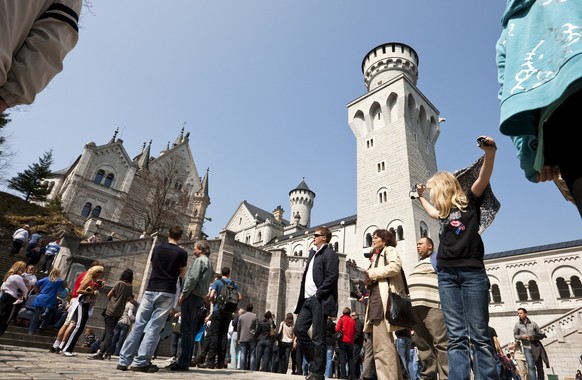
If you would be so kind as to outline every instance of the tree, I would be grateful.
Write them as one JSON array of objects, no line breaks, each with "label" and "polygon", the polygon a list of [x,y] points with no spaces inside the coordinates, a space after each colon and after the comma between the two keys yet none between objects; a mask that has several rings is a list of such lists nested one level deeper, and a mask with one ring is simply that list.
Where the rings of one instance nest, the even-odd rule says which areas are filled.
[{"label": "tree", "polygon": [[162,157],[156,167],[139,170],[129,193],[128,198],[123,214],[126,222],[136,228],[149,234],[166,229],[175,224],[187,226],[189,219],[189,195],[186,183],[189,174],[187,169],[184,165],[185,160],[178,156]]},{"label": "tree", "polygon": [[46,185],[42,184],[41,180],[48,177],[50,173],[50,167],[53,162],[52,148],[41,157],[40,157],[38,162],[31,165],[25,170],[9,180],[8,187],[21,193],[26,194],[25,200],[29,202],[29,199],[40,201],[44,201],[49,193],[50,191]]}]

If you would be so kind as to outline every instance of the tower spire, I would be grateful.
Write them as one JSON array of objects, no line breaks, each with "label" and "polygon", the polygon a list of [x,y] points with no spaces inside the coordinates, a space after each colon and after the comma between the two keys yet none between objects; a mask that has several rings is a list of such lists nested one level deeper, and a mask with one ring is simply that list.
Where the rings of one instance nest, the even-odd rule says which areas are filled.
[{"label": "tower spire", "polygon": [[109,142],[108,143],[110,144],[116,142],[118,131],[119,133],[119,128],[118,126],[114,132],[113,136]]}]

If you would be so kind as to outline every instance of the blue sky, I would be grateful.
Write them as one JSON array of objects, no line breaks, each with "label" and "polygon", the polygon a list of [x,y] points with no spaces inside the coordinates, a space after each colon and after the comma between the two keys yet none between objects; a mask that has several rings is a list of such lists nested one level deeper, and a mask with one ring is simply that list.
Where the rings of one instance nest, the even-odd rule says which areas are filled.
[{"label": "blue sky", "polygon": [[493,225],[483,235],[487,253],[580,239],[581,220],[573,205],[567,203],[552,183],[531,184],[522,176],[511,140],[499,134],[495,44],[501,30],[499,21],[505,5],[503,1],[314,1],[214,1],[176,0],[169,2],[96,0],[91,11],[83,10],[79,44],[65,59],[65,68],[38,97],[34,105],[12,112],[8,131],[15,156],[8,177],[25,168],[48,149],[54,148],[55,170],[70,166],[87,142],[106,143],[117,127],[130,155],[138,154],[144,141],[153,140],[152,151],[156,155],[169,141],[173,142],[185,122],[191,137],[191,148],[201,176],[209,167],[211,204],[206,215],[213,219],[204,226],[210,237],[216,237],[243,199],[270,212],[280,204],[289,216],[288,194],[303,178],[316,195],[312,226],[356,213],[356,163],[355,140],[348,126],[346,104],[366,92],[361,69],[362,58],[373,48],[385,42],[402,42],[414,48],[420,57],[418,86],[445,119],[436,147],[439,170],[457,170],[478,159],[481,151],[475,146],[475,138],[485,133],[497,139],[499,148],[491,186],[503,205]]}]

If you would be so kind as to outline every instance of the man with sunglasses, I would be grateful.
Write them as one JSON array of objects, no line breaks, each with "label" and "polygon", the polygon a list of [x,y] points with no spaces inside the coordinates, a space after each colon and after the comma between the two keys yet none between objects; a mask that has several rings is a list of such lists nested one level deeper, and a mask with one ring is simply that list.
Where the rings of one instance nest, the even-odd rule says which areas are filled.
[{"label": "man with sunglasses", "polygon": [[[302,280],[297,305],[295,312],[298,316],[295,325],[295,333],[302,352],[309,363],[309,373],[306,377],[307,380],[323,380],[326,360],[325,324],[328,316],[337,316],[338,306],[338,294],[339,260],[337,255],[330,245],[331,233],[327,227],[318,227],[313,236],[313,248],[311,249]],[[311,328],[311,338],[307,332]]]}]

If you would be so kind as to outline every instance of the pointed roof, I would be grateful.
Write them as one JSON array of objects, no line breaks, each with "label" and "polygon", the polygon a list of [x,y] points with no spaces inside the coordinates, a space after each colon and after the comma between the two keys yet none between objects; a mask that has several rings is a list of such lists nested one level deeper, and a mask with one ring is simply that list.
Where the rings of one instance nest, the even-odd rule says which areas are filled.
[{"label": "pointed roof", "polygon": [[315,193],[312,191],[310,189],[305,182],[305,177],[303,177],[303,178],[299,185],[294,189],[289,192],[289,194],[290,196],[292,192],[299,190],[303,190],[311,192],[315,197]]},{"label": "pointed roof", "polygon": [[202,185],[201,192],[202,192],[204,196],[209,197],[208,184],[209,168],[207,168],[207,171],[203,179],[202,180],[201,187]]},{"label": "pointed roof", "polygon": [[149,143],[146,148],[145,142],[142,149],[142,153],[139,158],[137,162],[138,167],[141,169],[146,170],[149,168],[150,154],[150,153],[152,141],[151,139]]},{"label": "pointed roof", "polygon": [[183,126],[179,135],[176,139],[173,145],[174,146],[176,146],[184,142],[184,126]]}]

